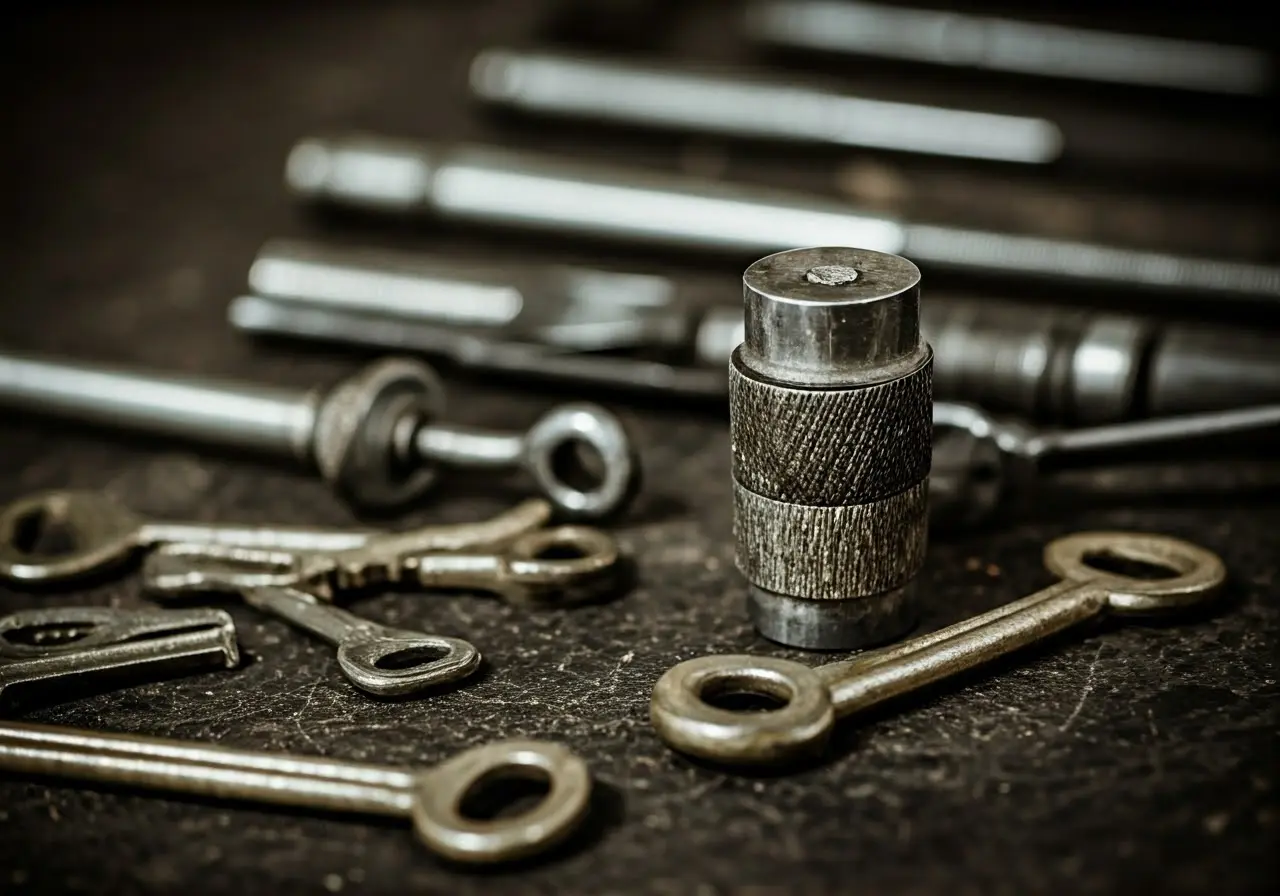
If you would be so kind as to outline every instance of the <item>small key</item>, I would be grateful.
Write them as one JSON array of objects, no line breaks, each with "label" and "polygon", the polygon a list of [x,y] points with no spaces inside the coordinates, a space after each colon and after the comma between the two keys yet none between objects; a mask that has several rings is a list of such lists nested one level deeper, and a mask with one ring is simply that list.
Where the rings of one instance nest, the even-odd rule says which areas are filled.
[{"label": "small key", "polygon": [[[560,744],[528,740],[503,741],[472,748],[428,769],[407,769],[294,755],[263,753],[175,740],[90,731],[27,723],[0,723],[0,768],[17,773],[139,787],[195,796],[249,801],[323,811],[411,818],[419,841],[435,852],[455,862],[489,864],[529,858],[565,840],[588,814],[593,779],[584,762]],[[515,816],[480,819],[467,814],[468,800],[490,782],[517,779],[545,782],[548,791],[537,805]]]},{"label": "small key", "polygon": [[382,625],[349,612],[296,587],[269,584],[246,586],[225,580],[214,571],[203,571],[166,547],[147,558],[142,569],[142,589],[148,596],[166,599],[198,593],[238,594],[245,603],[310,633],[337,647],[337,659],[343,675],[361,690],[380,697],[410,694],[468,677],[476,671],[483,657],[468,641]]},{"label": "small key", "polygon": [[20,611],[0,619],[0,701],[10,697],[12,690],[59,681],[127,672],[158,680],[176,671],[200,670],[211,667],[235,668],[240,662],[233,619],[225,611],[201,608],[181,610],[122,610],[99,607],[44,607]]},{"label": "small key", "polygon": [[[811,668],[789,660],[743,656],[708,656],[685,661],[668,670],[656,683],[651,702],[651,720],[664,742],[681,752],[719,762],[744,765],[778,763],[814,754],[825,745],[835,720],[1037,642],[1109,612],[1126,617],[1172,613],[1200,604],[1218,591],[1226,576],[1222,560],[1204,548],[1171,537],[1133,533],[1087,532],[1056,539],[1045,548],[1045,565],[1062,580],[1032,595],[938,631],[848,660]],[[1172,578],[1146,580],[1106,572],[1088,564],[1101,555],[1167,568],[1177,574]],[[757,695],[784,703],[781,708],[751,713],[733,712],[707,702],[731,694]]]},{"label": "small key", "polygon": [[[200,522],[173,522],[154,520],[140,516],[101,492],[61,490],[41,492],[15,501],[0,511],[0,577],[22,582],[43,584],[66,581],[86,576],[125,561],[136,550],[168,543],[214,544],[289,550],[340,550],[360,546],[379,533],[372,529],[231,525]],[[64,533],[71,545],[67,550],[47,553],[36,552],[31,546],[38,538],[40,532],[54,529]]]},{"label": "small key", "polygon": [[213,545],[168,545],[155,552],[146,564],[145,578],[152,593],[175,596],[185,593],[230,592],[263,586],[298,587],[329,601],[342,591],[380,586],[406,586],[433,590],[454,589],[495,593],[514,603],[562,606],[593,599],[615,584],[619,554],[616,542],[607,533],[583,525],[539,529],[549,516],[550,506],[535,498],[486,523],[430,527],[374,537],[360,547],[323,553],[265,550]]}]

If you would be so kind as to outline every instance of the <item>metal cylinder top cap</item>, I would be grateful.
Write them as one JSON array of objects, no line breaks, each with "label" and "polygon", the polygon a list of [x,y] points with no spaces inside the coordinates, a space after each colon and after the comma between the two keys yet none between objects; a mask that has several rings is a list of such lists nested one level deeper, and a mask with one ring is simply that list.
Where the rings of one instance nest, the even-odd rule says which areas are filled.
[{"label": "metal cylinder top cap", "polygon": [[928,353],[919,329],[919,269],[910,261],[897,255],[846,247],[817,247],[783,251],[758,260],[744,272],[745,340],[739,354],[743,365],[768,378],[796,385],[853,386],[880,382],[910,373],[922,363]]}]

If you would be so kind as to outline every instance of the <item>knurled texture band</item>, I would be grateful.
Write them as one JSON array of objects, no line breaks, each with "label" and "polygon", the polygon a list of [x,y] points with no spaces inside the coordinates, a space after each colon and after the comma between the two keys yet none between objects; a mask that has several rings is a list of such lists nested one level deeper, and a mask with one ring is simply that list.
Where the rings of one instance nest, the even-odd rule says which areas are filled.
[{"label": "knurled texture band", "polygon": [[734,480],[757,494],[787,503],[828,507],[860,505],[903,492],[927,478],[931,462],[932,426],[932,351],[919,368],[905,376],[876,385],[844,389],[793,387],[758,378],[744,367],[736,350],[729,371],[730,423]]},{"label": "knurled texture band", "polygon": [[898,494],[874,502],[838,507],[815,507],[775,501],[758,494],[734,481],[735,503],[734,529],[737,567],[752,584],[780,594],[814,600],[855,598],[899,588],[914,576],[923,564],[927,542],[927,479]]}]

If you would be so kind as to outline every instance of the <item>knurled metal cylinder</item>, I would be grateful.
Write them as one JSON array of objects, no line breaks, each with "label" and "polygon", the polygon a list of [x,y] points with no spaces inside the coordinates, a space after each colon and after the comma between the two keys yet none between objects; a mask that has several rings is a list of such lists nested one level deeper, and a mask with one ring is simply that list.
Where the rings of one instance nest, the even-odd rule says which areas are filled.
[{"label": "knurled metal cylinder", "polygon": [[927,491],[932,439],[932,353],[919,331],[919,271],[910,261],[895,255],[838,246],[784,251],[757,261],[744,274],[745,338],[730,361],[730,419],[735,499],[734,525],[737,566],[749,582],[749,608],[756,627],[771,640],[807,649],[850,649],[894,639],[911,627],[915,618],[912,581],[923,564],[928,532]]}]

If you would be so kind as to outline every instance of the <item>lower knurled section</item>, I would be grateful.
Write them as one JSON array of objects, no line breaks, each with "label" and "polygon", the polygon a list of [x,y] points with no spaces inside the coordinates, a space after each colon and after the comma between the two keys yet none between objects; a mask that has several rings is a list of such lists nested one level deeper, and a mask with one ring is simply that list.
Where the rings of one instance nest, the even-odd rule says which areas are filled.
[{"label": "lower knurled section", "polygon": [[734,529],[737,567],[751,583],[779,594],[814,600],[855,598],[899,588],[916,574],[923,564],[927,543],[927,479],[903,492],[875,502],[839,507],[806,506],[770,500],[734,481],[735,503]]},{"label": "lower knurled section", "polygon": [[932,353],[913,373],[884,383],[848,389],[797,388],[758,378],[744,367],[736,351],[730,364],[730,423],[734,480],[758,494],[794,504],[831,507],[863,504],[903,492],[928,477],[931,461],[932,425]]}]

